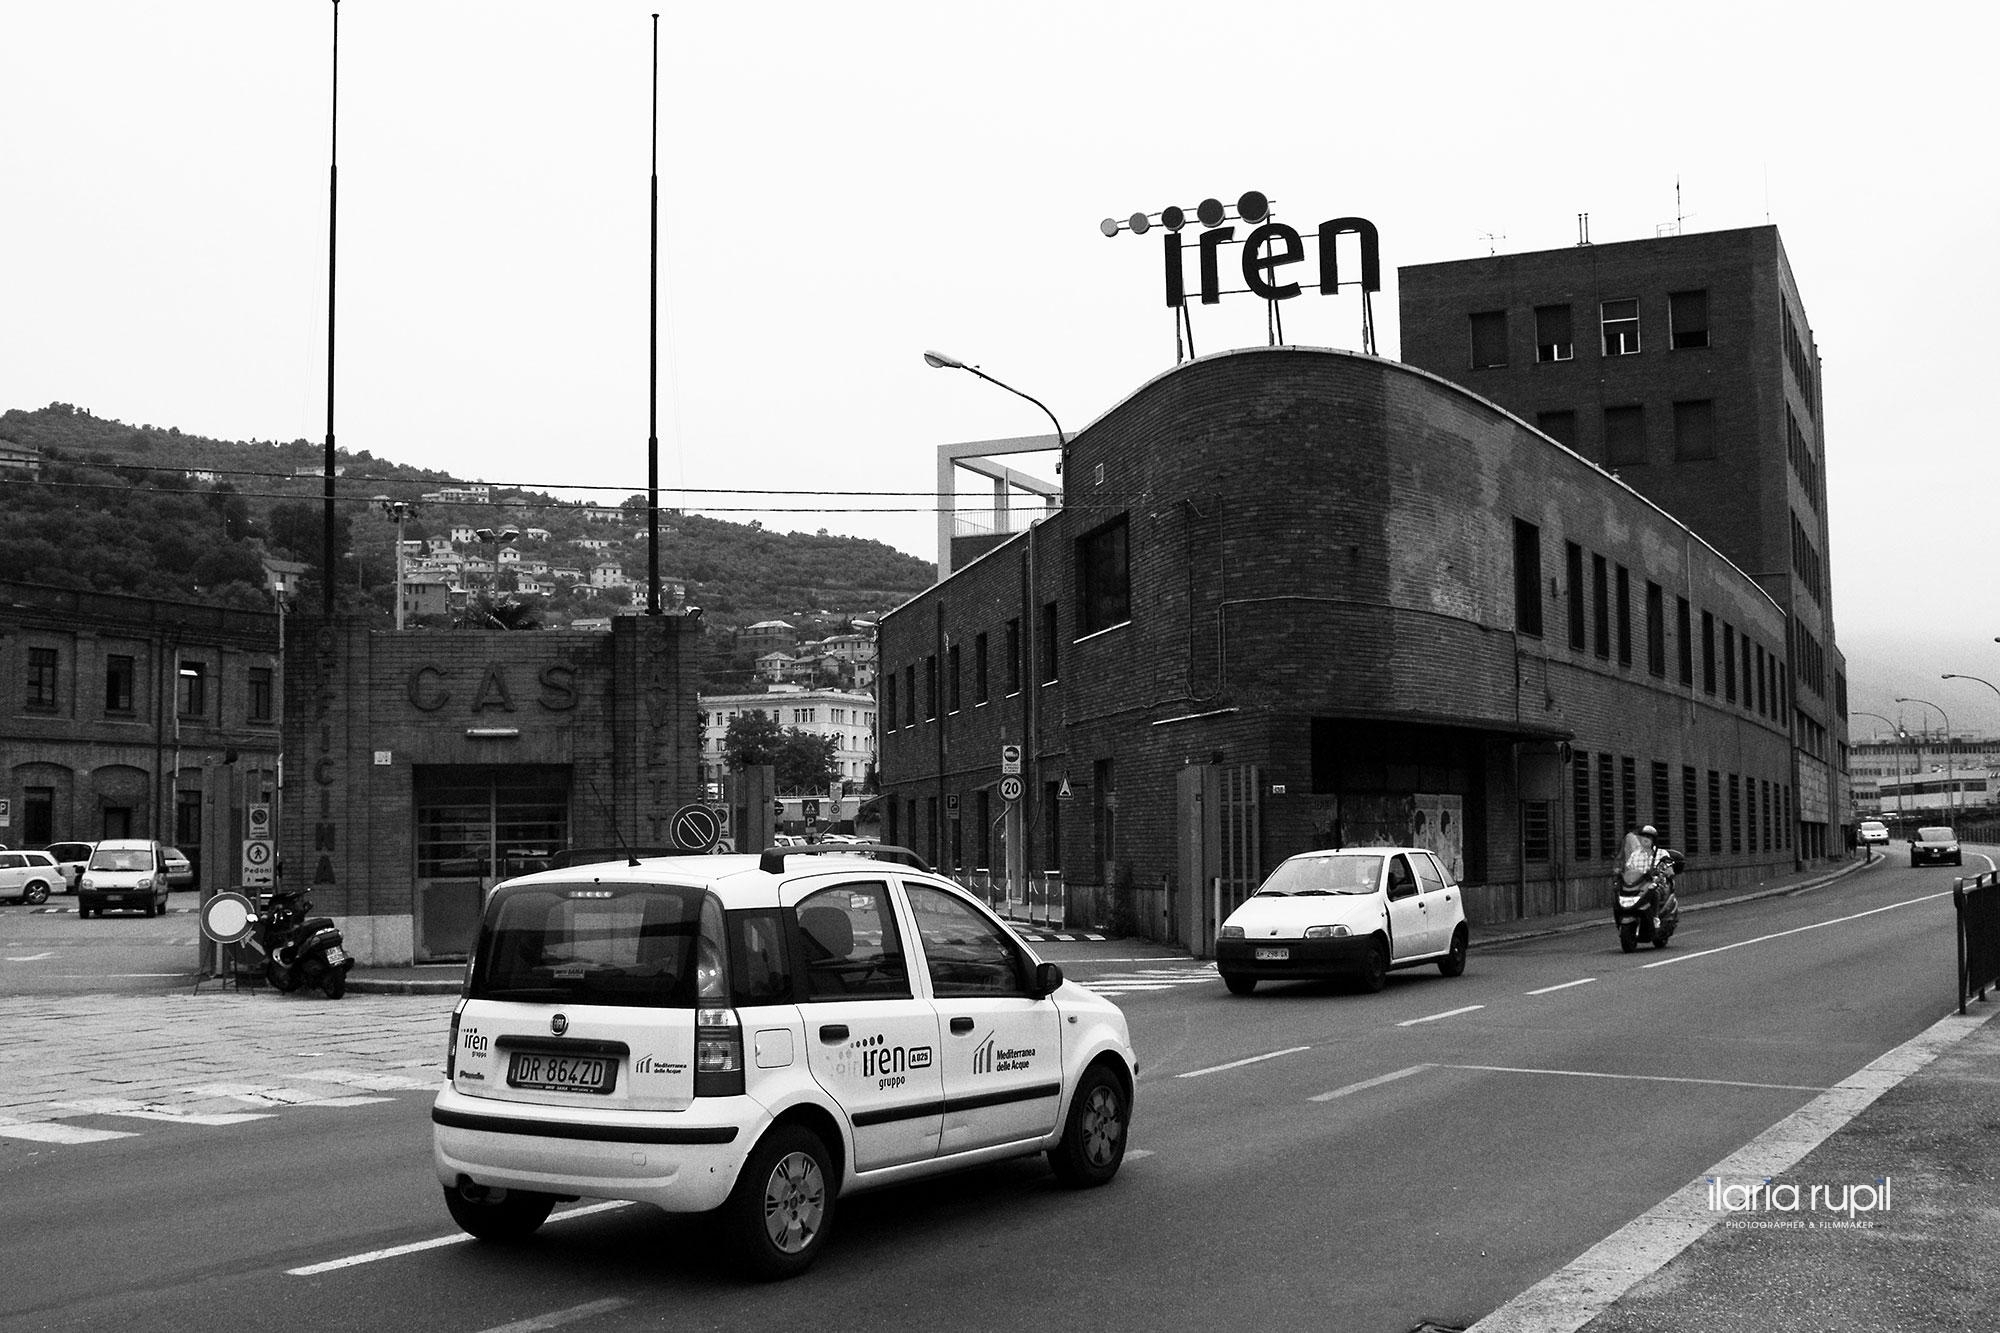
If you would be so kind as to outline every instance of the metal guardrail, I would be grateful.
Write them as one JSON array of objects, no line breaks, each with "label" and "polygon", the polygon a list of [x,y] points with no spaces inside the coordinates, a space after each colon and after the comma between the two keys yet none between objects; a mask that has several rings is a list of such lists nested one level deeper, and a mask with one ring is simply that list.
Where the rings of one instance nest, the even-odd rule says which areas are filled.
[{"label": "metal guardrail", "polygon": [[1966,1013],[1968,999],[1975,994],[1983,1002],[1989,987],[2000,988],[2000,872],[1986,872],[1972,878],[1969,885],[1962,879],[1954,881],[1953,890],[1957,944],[1959,1013]]},{"label": "metal guardrail", "polygon": [[1066,883],[1060,872],[1052,871],[1017,881],[984,869],[958,871],[953,877],[957,883],[976,894],[1004,919],[1057,930],[1065,928],[1067,909]]}]

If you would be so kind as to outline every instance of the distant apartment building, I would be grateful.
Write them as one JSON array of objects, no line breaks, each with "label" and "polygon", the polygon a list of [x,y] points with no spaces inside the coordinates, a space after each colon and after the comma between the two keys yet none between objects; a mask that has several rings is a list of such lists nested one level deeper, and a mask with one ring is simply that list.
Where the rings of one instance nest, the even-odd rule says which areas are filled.
[{"label": "distant apartment building", "polygon": [[768,692],[704,695],[699,700],[703,723],[702,768],[704,782],[721,783],[728,772],[723,749],[729,723],[747,713],[763,713],[784,728],[796,728],[815,735],[830,736],[836,740],[835,762],[837,775],[850,791],[860,789],[875,762],[876,705],[873,696],[858,692],[807,689],[797,686],[775,685]]},{"label": "distant apartment building", "polygon": [[794,626],[784,620],[769,620],[754,623],[739,630],[736,635],[735,644],[736,651],[758,657],[774,651],[791,652],[798,644],[798,631]]}]

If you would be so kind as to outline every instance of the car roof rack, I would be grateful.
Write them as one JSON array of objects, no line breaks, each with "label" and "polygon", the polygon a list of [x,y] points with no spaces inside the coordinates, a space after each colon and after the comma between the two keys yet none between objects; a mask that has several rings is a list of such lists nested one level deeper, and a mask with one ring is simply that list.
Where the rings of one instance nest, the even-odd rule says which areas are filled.
[{"label": "car roof rack", "polygon": [[899,861],[919,871],[928,872],[932,869],[913,849],[877,843],[861,844],[810,844],[802,846],[770,846],[760,854],[759,869],[765,873],[780,874],[784,872],[786,856],[834,854],[853,855]]}]

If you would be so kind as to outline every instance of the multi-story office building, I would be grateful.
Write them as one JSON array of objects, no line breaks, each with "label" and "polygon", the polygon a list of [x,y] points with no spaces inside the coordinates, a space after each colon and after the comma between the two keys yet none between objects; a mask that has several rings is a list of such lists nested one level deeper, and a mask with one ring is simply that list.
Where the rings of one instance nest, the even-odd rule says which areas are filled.
[{"label": "multi-story office building", "polygon": [[876,700],[866,693],[777,684],[760,693],[702,695],[699,702],[703,723],[702,769],[705,782],[720,785],[728,771],[723,749],[730,721],[747,713],[764,713],[786,730],[792,728],[836,740],[835,772],[846,791],[860,792],[876,761]]},{"label": "multi-story office building", "polygon": [[1402,359],[1468,387],[1615,476],[1686,524],[1759,584],[1785,613],[1784,671],[1793,744],[1800,853],[1808,858],[1841,846],[1837,827],[1847,817],[1844,662],[1835,641],[1826,504],[1825,436],[1819,358],[1800,294],[1775,227],[1767,226],[1404,267],[1399,271]]}]

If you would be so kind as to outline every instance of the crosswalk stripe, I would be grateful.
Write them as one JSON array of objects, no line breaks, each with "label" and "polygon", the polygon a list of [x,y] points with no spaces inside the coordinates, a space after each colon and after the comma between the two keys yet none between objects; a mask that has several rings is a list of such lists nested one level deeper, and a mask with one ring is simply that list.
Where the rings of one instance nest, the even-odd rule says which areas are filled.
[{"label": "crosswalk stripe", "polygon": [[40,1122],[14,1125],[0,1125],[0,1137],[58,1144],[81,1144],[137,1136],[134,1132],[87,1129],[55,1122]]}]

